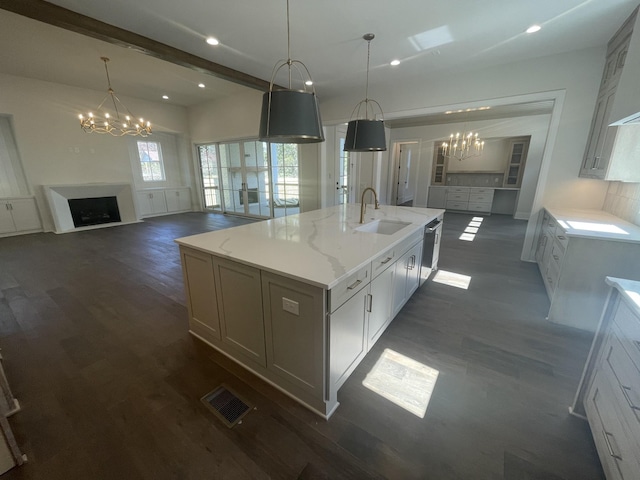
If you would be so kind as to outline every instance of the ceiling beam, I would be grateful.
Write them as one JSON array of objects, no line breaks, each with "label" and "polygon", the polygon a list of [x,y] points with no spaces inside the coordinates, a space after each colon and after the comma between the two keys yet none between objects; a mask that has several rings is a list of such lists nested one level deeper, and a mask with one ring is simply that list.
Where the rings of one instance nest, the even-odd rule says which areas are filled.
[{"label": "ceiling beam", "polygon": [[0,8],[15,13],[58,27],[123,47],[135,50],[150,56],[194,70],[200,73],[209,74],[228,81],[262,91],[269,91],[269,82],[242,72],[224,66],[178,49],[157,41],[94,19],[42,0],[0,0]]}]

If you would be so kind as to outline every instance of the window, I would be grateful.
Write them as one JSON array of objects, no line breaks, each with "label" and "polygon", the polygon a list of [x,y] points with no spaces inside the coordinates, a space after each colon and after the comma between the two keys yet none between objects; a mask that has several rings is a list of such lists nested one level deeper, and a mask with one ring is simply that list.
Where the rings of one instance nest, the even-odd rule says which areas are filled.
[{"label": "window", "polygon": [[272,174],[273,189],[272,196],[272,200],[274,207],[274,217],[279,217],[292,214],[297,214],[300,210],[299,171],[298,144],[270,144],[271,152]]},{"label": "window", "polygon": [[149,182],[165,181],[165,176],[160,144],[158,142],[150,141],[138,141],[137,143],[139,160],[140,160],[143,181]]}]

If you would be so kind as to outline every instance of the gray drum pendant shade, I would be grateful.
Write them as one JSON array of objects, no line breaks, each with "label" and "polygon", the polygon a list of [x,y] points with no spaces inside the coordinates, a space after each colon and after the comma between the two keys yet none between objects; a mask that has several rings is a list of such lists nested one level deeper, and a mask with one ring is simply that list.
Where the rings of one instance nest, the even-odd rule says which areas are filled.
[{"label": "gray drum pendant shade", "polygon": [[344,151],[362,152],[387,151],[384,127],[384,122],[381,120],[374,120],[362,119],[360,120],[353,120],[348,123],[347,131],[344,146]]},{"label": "gray drum pendant shade", "polygon": [[[317,98],[308,69],[301,61],[291,59],[290,50],[289,0],[287,0],[287,31],[288,55],[286,61],[279,61],[274,67],[270,83],[269,91],[263,95],[263,99],[259,133],[259,139],[266,142],[277,143],[291,143],[296,144],[321,142],[325,140],[322,125]],[[274,80],[279,70],[287,65],[288,70],[289,88],[285,89],[274,90]],[[304,91],[292,89],[292,66],[302,77]],[[303,76],[304,71],[307,75],[306,82]],[[310,91],[306,90],[308,85],[312,86]]]},{"label": "gray drum pendant shade", "polygon": [[263,94],[262,110],[259,134],[260,140],[275,143],[315,143],[324,141],[322,125],[317,98],[314,92],[310,92],[290,90],[273,90]]},{"label": "gray drum pendant shade", "polygon": [[[384,120],[376,120],[373,110],[375,104],[378,108],[381,116],[383,116],[382,109],[377,101],[368,98],[368,86],[370,51],[370,42],[376,35],[369,33],[362,36],[368,43],[367,70],[365,99],[359,102],[354,109],[352,113],[352,119],[355,113],[356,119],[349,121],[343,150],[349,152],[368,152],[387,151],[384,125]],[[361,114],[361,109],[364,109],[364,118],[360,119],[356,118]],[[372,118],[368,117],[370,112]]]}]

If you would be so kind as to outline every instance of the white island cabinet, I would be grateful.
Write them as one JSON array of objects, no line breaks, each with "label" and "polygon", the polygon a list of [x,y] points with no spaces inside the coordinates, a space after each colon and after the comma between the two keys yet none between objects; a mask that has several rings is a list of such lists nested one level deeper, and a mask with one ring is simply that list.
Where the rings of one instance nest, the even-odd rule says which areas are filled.
[{"label": "white island cabinet", "polygon": [[360,205],[342,205],[334,207],[179,239],[191,333],[317,413],[328,419],[338,406],[337,392],[418,286],[424,225],[437,218],[442,220],[443,210],[383,206],[378,210],[369,207],[364,223],[389,220],[406,224],[390,235],[359,230]]}]

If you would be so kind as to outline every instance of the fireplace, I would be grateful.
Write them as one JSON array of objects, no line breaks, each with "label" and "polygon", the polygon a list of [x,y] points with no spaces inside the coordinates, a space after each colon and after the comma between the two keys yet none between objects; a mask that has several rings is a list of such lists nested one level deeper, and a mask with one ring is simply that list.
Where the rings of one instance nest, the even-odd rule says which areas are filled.
[{"label": "fireplace", "polygon": [[58,185],[43,185],[44,192],[50,206],[55,233],[63,233],[89,229],[101,228],[138,222],[138,219],[133,198],[133,191],[130,184],[122,183],[95,183],[93,184]]},{"label": "fireplace", "polygon": [[75,227],[81,227],[122,221],[121,220],[118,206],[117,197],[113,196],[108,197],[69,199],[68,201],[73,221]]}]

